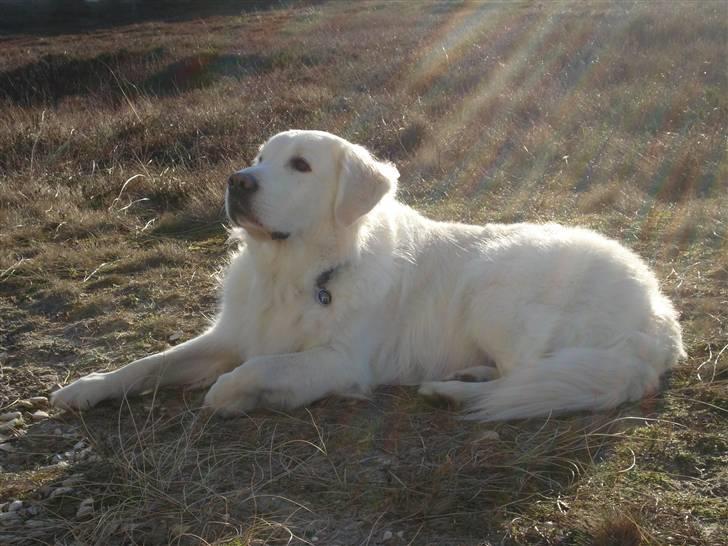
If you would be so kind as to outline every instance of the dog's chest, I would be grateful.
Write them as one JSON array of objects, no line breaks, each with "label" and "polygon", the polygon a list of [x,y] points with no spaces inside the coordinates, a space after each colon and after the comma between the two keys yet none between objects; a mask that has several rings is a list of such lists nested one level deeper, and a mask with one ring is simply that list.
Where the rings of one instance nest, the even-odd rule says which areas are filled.
[{"label": "dog's chest", "polygon": [[301,351],[328,343],[330,339],[332,313],[329,307],[318,302],[316,298],[315,287],[275,281],[275,277],[270,279],[260,279],[252,284],[248,298],[250,313],[248,318],[253,318],[252,325],[249,320],[247,331],[243,335],[247,338],[248,358],[259,355],[284,353]]}]

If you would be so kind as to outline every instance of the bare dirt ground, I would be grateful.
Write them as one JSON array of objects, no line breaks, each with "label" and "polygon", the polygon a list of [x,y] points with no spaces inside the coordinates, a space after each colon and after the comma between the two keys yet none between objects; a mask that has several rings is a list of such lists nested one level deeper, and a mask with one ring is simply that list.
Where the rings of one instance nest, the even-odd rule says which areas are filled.
[{"label": "bare dirt ground", "polygon": [[[290,2],[263,9],[212,9],[131,23],[42,28],[0,35],[0,542],[4,544],[661,544],[724,544],[728,529],[728,395],[728,140],[727,9],[723,2],[518,3],[436,2]],[[252,158],[259,143],[278,130],[296,127],[329,130],[369,147],[400,166],[402,198],[431,216],[471,222],[558,221],[596,228],[635,249],[652,264],[683,316],[689,359],[666,379],[663,393],[613,412],[485,425],[457,420],[457,408],[434,406],[406,388],[381,388],[367,400],[328,399],[290,414],[260,411],[245,418],[222,420],[197,411],[203,393],[171,391],[102,406],[80,415],[48,410],[43,395],[89,371],[110,369],[199,333],[216,310],[216,275],[228,252],[221,208],[223,184],[229,172]]]}]

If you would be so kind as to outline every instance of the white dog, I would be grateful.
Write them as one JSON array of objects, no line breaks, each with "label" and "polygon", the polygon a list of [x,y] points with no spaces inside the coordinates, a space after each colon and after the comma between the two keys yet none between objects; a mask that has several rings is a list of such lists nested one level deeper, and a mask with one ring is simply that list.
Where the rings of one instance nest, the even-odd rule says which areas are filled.
[{"label": "white dog", "polygon": [[53,393],[52,402],[57,407],[87,408],[101,401],[171,385],[211,385],[204,404],[223,414],[235,414],[259,407],[294,408],[333,394],[362,394],[381,384],[421,384],[420,393],[447,397],[463,403],[468,417],[485,420],[522,418],[576,410],[605,410],[658,389],[660,375],[685,355],[676,313],[650,269],[632,251],[591,231],[552,224],[468,225],[430,221],[394,198],[398,171],[393,165],[375,160],[365,149],[323,131],[288,131],[274,136],[262,147],[253,165],[230,176],[226,198],[227,213],[243,243],[232,259],[223,284],[222,309],[213,326],[201,336],[108,373],[93,373]]}]

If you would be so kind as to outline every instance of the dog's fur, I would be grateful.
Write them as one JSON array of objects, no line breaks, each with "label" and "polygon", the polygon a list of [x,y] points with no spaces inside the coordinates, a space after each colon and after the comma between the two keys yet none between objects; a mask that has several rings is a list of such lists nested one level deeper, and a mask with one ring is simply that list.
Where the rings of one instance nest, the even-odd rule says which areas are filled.
[{"label": "dog's fur", "polygon": [[[229,218],[241,243],[228,268],[222,291],[222,309],[213,326],[201,336],[112,372],[90,374],[52,394],[52,403],[58,407],[87,408],[101,401],[170,385],[211,385],[204,404],[224,414],[242,413],[258,407],[294,408],[334,393],[360,395],[381,384],[421,384],[420,393],[447,397],[464,403],[466,416],[486,420],[522,418],[576,410],[604,410],[658,389],[660,375],[685,355],[675,309],[659,289],[655,276],[640,258],[616,242],[588,230],[552,224],[468,225],[430,221],[394,198],[398,173],[393,165],[377,161],[365,149],[325,132],[289,131],[274,136],[262,148],[253,165],[231,177],[226,200]],[[257,192],[236,191],[235,180],[256,181]],[[329,305],[320,302],[322,289],[332,298]],[[307,161],[311,172],[295,167]]]}]

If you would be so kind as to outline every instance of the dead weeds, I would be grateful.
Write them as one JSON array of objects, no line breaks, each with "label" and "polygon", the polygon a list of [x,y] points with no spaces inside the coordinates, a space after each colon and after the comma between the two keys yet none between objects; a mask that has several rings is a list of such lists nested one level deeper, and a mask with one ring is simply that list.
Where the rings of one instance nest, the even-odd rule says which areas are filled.
[{"label": "dead weeds", "polygon": [[[0,432],[0,543],[7,544],[314,544],[719,544],[726,534],[728,338],[728,163],[725,152],[728,78],[724,68],[727,22],[720,2],[674,2],[669,10],[651,3],[512,4],[468,2],[394,3],[390,2],[285,3],[263,11],[232,12],[229,3],[201,19],[183,17],[77,31],[5,36],[0,68],[0,413],[22,412],[22,420]],[[85,414],[33,419],[28,399],[89,371],[109,369],[196,334],[215,311],[216,272],[226,259],[221,196],[227,174],[252,158],[260,142],[276,131],[293,127],[330,130],[399,163],[402,198],[433,217],[473,222],[554,220],[593,227],[633,247],[652,264],[681,312],[690,359],[674,371],[662,394],[606,415],[583,415],[488,426],[459,421],[455,408],[430,406],[408,389],[382,388],[368,401],[329,399],[287,415],[262,411],[234,421],[211,418],[198,410],[202,393],[171,391],[100,407]]]}]

